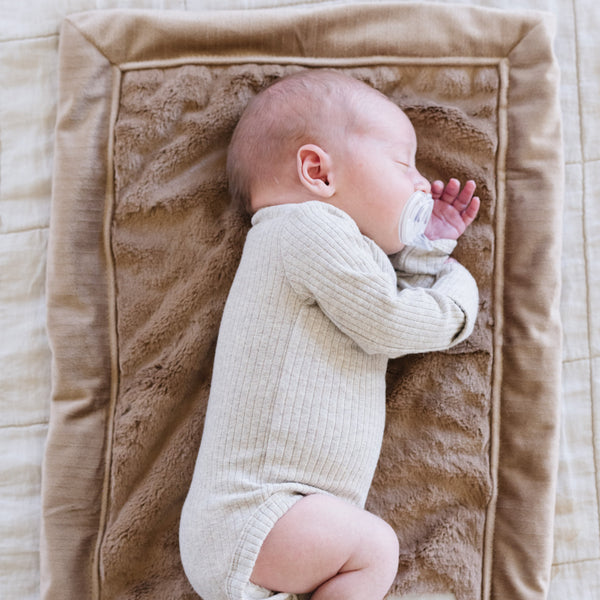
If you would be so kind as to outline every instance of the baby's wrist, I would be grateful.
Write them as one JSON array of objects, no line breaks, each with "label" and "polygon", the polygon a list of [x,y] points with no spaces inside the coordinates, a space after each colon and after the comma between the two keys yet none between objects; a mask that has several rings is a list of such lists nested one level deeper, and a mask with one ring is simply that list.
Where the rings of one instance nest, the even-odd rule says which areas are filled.
[{"label": "baby's wrist", "polygon": [[449,255],[453,252],[457,245],[457,241],[449,238],[441,238],[436,240],[432,240],[431,243],[433,247],[433,251]]}]

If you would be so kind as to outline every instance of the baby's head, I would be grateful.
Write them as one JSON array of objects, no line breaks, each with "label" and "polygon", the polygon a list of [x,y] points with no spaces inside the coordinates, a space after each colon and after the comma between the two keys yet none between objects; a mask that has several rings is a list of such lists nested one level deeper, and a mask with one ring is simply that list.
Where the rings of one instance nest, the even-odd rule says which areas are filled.
[{"label": "baby's head", "polygon": [[327,70],[306,70],[279,80],[256,96],[249,104],[236,127],[228,153],[227,168],[232,199],[252,214],[262,207],[315,200],[327,202],[347,212],[357,223],[362,233],[375,241],[388,253],[398,252],[398,221],[407,199],[416,190],[430,191],[429,182],[415,169],[416,137],[413,127],[403,111],[382,94],[364,83],[338,72]]},{"label": "baby's head", "polygon": [[297,150],[305,144],[314,144],[330,151],[332,145],[341,146],[348,134],[356,125],[359,109],[357,105],[367,95],[380,94],[359,81],[334,71],[324,70],[307,70],[278,80],[255,97],[246,108],[235,130],[229,150],[227,166],[232,199],[246,208],[251,214],[264,204],[263,195],[273,193],[275,197],[269,202],[283,202],[282,192],[301,183],[297,177]]}]

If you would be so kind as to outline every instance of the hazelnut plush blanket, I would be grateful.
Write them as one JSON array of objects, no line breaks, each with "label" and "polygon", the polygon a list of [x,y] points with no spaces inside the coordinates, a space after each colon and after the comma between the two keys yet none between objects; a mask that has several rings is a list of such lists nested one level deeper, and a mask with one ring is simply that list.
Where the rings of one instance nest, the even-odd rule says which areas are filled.
[{"label": "hazelnut plush blanket", "polygon": [[220,316],[239,258],[249,221],[229,207],[224,165],[228,141],[247,100],[275,78],[302,68],[336,67],[378,88],[408,112],[419,137],[418,166],[429,179],[474,178],[482,201],[480,216],[459,244],[455,256],[471,270],[479,285],[482,306],[472,338],[451,351],[403,358],[389,363],[387,425],[381,458],[367,506],[391,523],[399,535],[402,556],[393,593],[452,592],[457,599],[543,600],[550,573],[561,342],[558,308],[562,163],[557,70],[551,50],[552,27],[543,15],[435,5],[375,4],[314,8],[199,13],[107,11],[77,14],[63,22],[60,45],[60,81],[48,279],[48,328],[53,354],[53,400],[43,479],[42,586],[44,598],[189,600],[196,597],[184,576],[178,555],[177,524],[200,442]]}]

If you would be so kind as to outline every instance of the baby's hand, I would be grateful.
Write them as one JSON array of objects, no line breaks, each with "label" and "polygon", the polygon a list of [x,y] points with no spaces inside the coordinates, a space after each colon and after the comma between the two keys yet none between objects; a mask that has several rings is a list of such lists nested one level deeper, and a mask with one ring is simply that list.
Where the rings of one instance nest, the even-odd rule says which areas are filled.
[{"label": "baby's hand", "polygon": [[438,180],[432,183],[431,192],[434,202],[433,212],[424,234],[429,240],[446,239],[457,240],[474,220],[479,210],[480,201],[477,196],[473,196],[476,186],[475,182],[471,180],[467,181],[461,192],[460,182],[453,178],[444,186],[443,182]]}]

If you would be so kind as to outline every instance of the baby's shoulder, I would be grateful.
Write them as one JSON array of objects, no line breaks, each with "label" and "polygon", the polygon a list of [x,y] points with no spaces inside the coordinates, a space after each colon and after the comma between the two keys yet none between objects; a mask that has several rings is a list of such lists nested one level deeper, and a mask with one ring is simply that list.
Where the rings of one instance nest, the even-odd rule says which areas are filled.
[{"label": "baby's shoulder", "polygon": [[260,237],[279,238],[284,246],[311,245],[326,245],[335,240],[341,240],[345,243],[363,244],[362,235],[353,219],[343,211],[332,205],[321,201],[307,201],[300,203],[293,203],[276,205],[262,208],[253,216],[251,230],[255,236]]},{"label": "baby's shoulder", "polygon": [[355,221],[341,209],[322,201],[309,201],[301,203],[284,204],[262,208],[253,217],[253,233],[257,240],[274,241],[280,256],[285,261],[295,261],[315,263],[325,262],[332,265],[360,262],[366,270],[375,263],[386,272],[393,269],[388,258],[379,246],[361,233]]},{"label": "baby's shoulder", "polygon": [[265,207],[256,212],[252,219],[253,228],[270,224],[277,225],[284,224],[288,227],[311,228],[332,227],[336,229],[342,227],[358,231],[358,227],[350,216],[340,209],[325,202],[313,200],[299,203],[286,203]]}]

